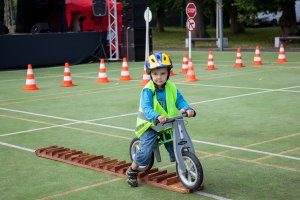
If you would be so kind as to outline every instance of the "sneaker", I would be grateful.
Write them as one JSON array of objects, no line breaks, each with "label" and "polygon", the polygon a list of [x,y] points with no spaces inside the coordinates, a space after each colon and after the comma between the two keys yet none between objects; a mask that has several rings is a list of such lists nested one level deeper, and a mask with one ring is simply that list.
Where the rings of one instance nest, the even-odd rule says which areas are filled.
[{"label": "sneaker", "polygon": [[129,186],[133,187],[137,187],[138,185],[137,179],[138,173],[135,169],[134,171],[130,166],[126,172],[127,178],[128,176],[127,182]]}]

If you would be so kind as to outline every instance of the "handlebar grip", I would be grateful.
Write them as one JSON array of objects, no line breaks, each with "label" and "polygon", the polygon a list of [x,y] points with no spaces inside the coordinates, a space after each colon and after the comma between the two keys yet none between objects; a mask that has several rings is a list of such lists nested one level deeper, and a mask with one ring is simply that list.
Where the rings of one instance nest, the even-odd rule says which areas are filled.
[{"label": "handlebar grip", "polygon": [[182,115],[184,117],[188,117],[188,116],[187,112],[183,112]]},{"label": "handlebar grip", "polygon": [[[184,117],[188,117],[188,116],[187,112],[183,112],[182,115]],[[193,109],[194,113],[193,117],[197,116],[196,115],[196,111],[194,110]]]}]

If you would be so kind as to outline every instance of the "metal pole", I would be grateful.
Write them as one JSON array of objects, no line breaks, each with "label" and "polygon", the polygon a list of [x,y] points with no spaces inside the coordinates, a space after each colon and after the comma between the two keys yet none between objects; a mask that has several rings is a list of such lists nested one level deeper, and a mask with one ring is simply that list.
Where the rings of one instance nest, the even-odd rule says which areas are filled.
[{"label": "metal pole", "polygon": [[189,58],[192,58],[192,33],[193,32],[189,31]]},{"label": "metal pole", "polygon": [[216,38],[219,38],[219,11],[218,2],[216,2]]},{"label": "metal pole", "polygon": [[223,50],[223,5],[222,0],[218,0],[219,12],[219,37],[220,35],[219,40],[220,44],[219,48],[222,52]]},{"label": "metal pole", "polygon": [[189,58],[192,58],[192,54],[191,47],[192,43],[191,45],[191,31],[189,31],[189,42],[188,40],[189,46]]},{"label": "metal pole", "polygon": [[148,58],[149,54],[149,19],[148,21],[149,17],[149,7],[147,7],[146,12],[147,17],[145,18],[147,19],[146,22],[146,42],[145,47],[146,45],[145,50],[145,62]]}]

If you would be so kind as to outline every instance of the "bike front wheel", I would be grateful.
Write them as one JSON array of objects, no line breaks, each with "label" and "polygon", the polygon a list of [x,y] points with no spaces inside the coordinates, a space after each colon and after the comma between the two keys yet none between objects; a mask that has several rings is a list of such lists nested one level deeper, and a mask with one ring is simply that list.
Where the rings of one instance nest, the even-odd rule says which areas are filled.
[{"label": "bike front wheel", "polygon": [[[131,141],[130,145],[129,152],[131,160],[132,162],[134,158],[135,157],[137,152],[139,151],[141,147],[141,143],[139,139],[140,138],[135,138]],[[140,171],[147,171],[151,169],[154,163],[154,154],[153,152],[151,156],[148,164],[144,166],[139,166],[138,169]]]},{"label": "bike front wheel", "polygon": [[186,169],[187,170],[181,170],[177,162],[176,167],[176,171],[179,178],[183,185],[187,188],[195,191],[196,190],[200,189],[204,177],[203,170],[202,166],[199,160],[193,153],[189,152],[183,152],[182,155]]}]

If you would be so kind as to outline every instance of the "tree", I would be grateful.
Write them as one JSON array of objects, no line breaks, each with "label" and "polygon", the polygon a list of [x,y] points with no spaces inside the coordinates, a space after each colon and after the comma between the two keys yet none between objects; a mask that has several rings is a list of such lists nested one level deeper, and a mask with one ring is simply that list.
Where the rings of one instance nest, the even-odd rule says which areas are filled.
[{"label": "tree", "polygon": [[299,29],[297,25],[295,10],[295,0],[270,0],[266,1],[256,0],[234,0],[235,5],[237,5],[238,10],[241,21],[245,21],[250,15],[254,15],[258,12],[262,12],[266,11],[273,12],[282,11],[282,15],[279,21],[279,24],[281,28],[281,35],[284,36],[291,36],[298,35],[299,33]]},{"label": "tree", "polygon": [[283,11],[282,14],[281,18],[279,20],[279,24],[281,28],[282,36],[292,36],[299,35],[299,30],[296,19],[295,6],[295,0],[282,0],[280,3],[282,11]]},{"label": "tree", "polygon": [[151,7],[154,9],[152,9],[156,15],[156,24],[157,30],[158,32],[162,32],[166,31],[164,29],[165,10],[167,7],[168,2],[166,1],[150,1],[151,3]]},{"label": "tree", "polygon": [[4,21],[4,0],[0,0],[0,23],[3,23]]},{"label": "tree", "polygon": [[151,9],[156,17],[156,23],[157,31],[160,32],[164,32],[165,18],[165,14],[167,9],[169,9],[177,11],[184,9],[184,1],[180,0],[149,0],[149,4]]},{"label": "tree", "polygon": [[240,10],[238,10],[238,4],[236,4],[234,0],[224,0],[223,5],[224,5],[224,9],[228,12],[230,20],[230,24],[231,34],[234,34],[241,33],[245,32],[244,24],[242,20],[239,19],[238,15]]}]

